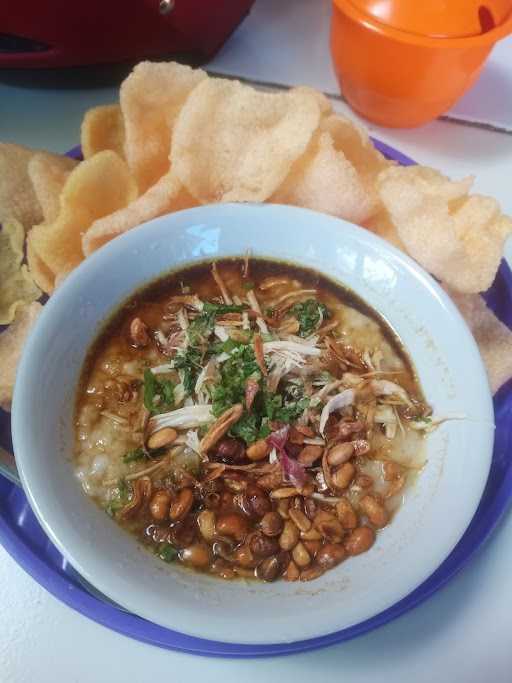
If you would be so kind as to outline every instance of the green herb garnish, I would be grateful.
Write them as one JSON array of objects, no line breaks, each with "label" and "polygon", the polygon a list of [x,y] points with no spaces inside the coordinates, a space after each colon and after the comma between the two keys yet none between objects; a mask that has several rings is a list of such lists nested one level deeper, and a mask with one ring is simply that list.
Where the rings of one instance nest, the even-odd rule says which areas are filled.
[{"label": "green herb garnish", "polygon": [[417,422],[424,422],[428,424],[431,424],[432,422],[432,418],[431,416],[421,417],[422,416],[417,416],[412,418],[412,421]]},{"label": "green herb garnish", "polygon": [[163,543],[158,546],[157,553],[158,557],[165,562],[170,563],[176,560],[178,556],[178,553],[176,549],[172,544],[168,543]]},{"label": "green herb garnish", "polygon": [[230,353],[236,348],[240,347],[240,342],[236,342],[230,338],[223,342],[222,341],[216,342],[211,345],[210,349],[213,355],[218,355],[222,353]]},{"label": "green herb garnish", "polygon": [[272,395],[266,394],[264,401],[264,407],[265,413],[269,420],[276,420],[282,422],[289,423],[297,419],[309,405],[309,398],[303,398],[297,401],[284,404],[282,395],[278,394]]},{"label": "green herb garnish", "polygon": [[299,323],[299,335],[302,337],[307,337],[315,330],[321,321],[329,318],[331,314],[326,305],[313,299],[309,299],[303,302],[295,304],[291,309],[291,314],[295,316]]},{"label": "green herb garnish", "polygon": [[196,346],[205,342],[208,338],[213,330],[215,321],[215,317],[207,313],[205,313],[197,316],[190,324],[187,331],[187,335],[190,346]]},{"label": "green herb garnish", "polygon": [[131,489],[123,477],[119,481],[114,493],[105,507],[106,513],[111,517],[115,517],[116,513],[126,505],[129,501],[129,497]]},{"label": "green herb garnish", "polygon": [[200,350],[191,346],[190,345],[187,349],[176,354],[174,361],[174,367],[180,371],[183,385],[186,393],[191,394],[194,390],[197,377],[202,368],[202,354]]},{"label": "green herb garnish", "polygon": [[221,379],[219,384],[215,386],[212,392],[213,412],[214,416],[219,416],[226,410],[236,403],[242,403],[245,398],[245,389],[247,379],[251,377],[259,381],[261,378],[261,372],[256,361],[253,348],[247,344],[236,343],[230,352],[230,358],[225,361],[221,366],[220,371]]},{"label": "green herb garnish", "polygon": [[248,444],[252,443],[258,439],[259,427],[258,423],[259,421],[255,414],[244,413],[240,419],[233,425],[230,431],[230,435],[236,438],[241,438]]},{"label": "green herb garnish", "polygon": [[157,414],[169,411],[174,407],[174,383],[169,380],[158,380],[150,369],[144,370],[144,387],[143,391],[144,399],[144,405],[151,414]]},{"label": "green herb garnish", "polygon": [[143,449],[140,447],[127,452],[122,458],[124,463],[129,463],[145,459],[146,455]]},{"label": "green herb garnish", "polygon": [[167,449],[165,447],[161,447],[153,450],[151,450],[150,454],[144,451],[142,447],[139,447],[125,454],[122,458],[123,462],[127,464],[149,458],[147,457],[154,458],[161,456],[165,454]]},{"label": "green herb garnish", "polygon": [[216,316],[222,315],[228,313],[240,313],[247,309],[247,306],[244,304],[239,305],[235,304],[220,304],[209,302],[205,302],[203,309],[203,314],[208,314]]},{"label": "green herb garnish", "polygon": [[253,412],[251,413],[244,412],[241,418],[234,424],[229,433],[229,435],[235,438],[239,438],[244,440],[246,444],[250,444],[260,439],[266,438],[271,432],[267,418]]},{"label": "green herb garnish", "polygon": [[213,330],[216,317],[228,313],[240,313],[246,309],[247,305],[234,305],[220,304],[209,302],[205,302],[201,312],[190,324],[187,333],[189,344],[193,346],[206,342]]}]

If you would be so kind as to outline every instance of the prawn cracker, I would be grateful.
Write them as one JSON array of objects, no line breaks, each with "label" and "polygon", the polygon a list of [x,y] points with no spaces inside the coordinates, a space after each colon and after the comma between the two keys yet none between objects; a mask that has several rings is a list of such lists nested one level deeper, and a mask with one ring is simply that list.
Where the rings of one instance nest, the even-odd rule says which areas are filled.
[{"label": "prawn cracker", "polygon": [[143,193],[169,171],[169,155],[174,125],[179,113],[190,94],[198,84],[208,78],[204,71],[173,62],[167,63],[143,62],[137,65],[120,87],[120,101],[125,133],[125,157],[137,181],[140,193]]},{"label": "prawn cracker", "polygon": [[125,134],[124,127],[124,122],[120,106],[117,104],[98,106],[87,111],[82,122],[81,129],[81,147],[84,158],[87,159],[104,150],[110,150],[116,152],[119,156],[124,157]]},{"label": "prawn cracker", "polygon": [[28,164],[28,174],[31,181],[37,199],[41,208],[44,222],[51,222],[56,219],[60,209],[60,196],[65,183],[70,173],[79,162],[76,160],[66,157],[56,157],[42,153],[37,153],[30,160]]},{"label": "prawn cracker", "polygon": [[468,195],[472,182],[472,177],[456,182],[452,181],[433,169],[417,167],[393,167],[382,172],[378,178],[378,189],[384,205],[407,252],[427,270],[455,291],[468,294],[487,290],[493,282],[501,259],[506,238],[512,231],[512,220],[501,214],[498,203],[494,199],[478,195]]},{"label": "prawn cracker", "polygon": [[343,154],[356,171],[366,194],[365,202],[367,218],[371,217],[381,209],[382,203],[378,194],[376,185],[378,174],[393,164],[393,162],[388,161],[374,146],[366,130],[351,120],[338,114],[334,114],[325,118],[321,124],[322,130],[328,132],[333,140],[335,149]]},{"label": "prawn cracker", "polygon": [[281,93],[260,92],[239,82],[220,79],[209,79],[199,84],[192,92],[182,108],[175,125],[171,153],[172,168],[189,191],[200,203],[238,201],[265,201],[276,191],[288,174],[293,164],[305,151],[319,123],[321,111],[316,97],[306,90],[298,90]]},{"label": "prawn cracker", "polygon": [[18,308],[39,298],[41,292],[34,282],[26,266],[22,265],[23,257],[23,248],[25,236],[23,227],[20,222],[12,220],[4,223],[0,230],[0,324],[4,325],[12,322],[15,317]]},{"label": "prawn cracker", "polygon": [[300,157],[283,183],[272,197],[271,202],[295,205],[327,213],[352,222],[361,223],[370,217],[373,209],[364,186],[356,170],[342,152],[335,149],[334,142],[329,132],[315,133],[312,141],[305,154]]},{"label": "prawn cracker", "polygon": [[453,300],[469,327],[478,345],[487,372],[492,393],[496,393],[500,387],[512,377],[512,331],[496,317],[492,310],[487,306],[483,298],[476,294],[461,294],[446,289]]},{"label": "prawn cracker", "polygon": [[28,237],[28,257],[29,267],[35,271],[47,273],[45,291],[53,291],[56,277],[65,275],[83,260],[82,237],[88,228],[98,219],[128,205],[137,195],[137,186],[125,162],[115,152],[105,150],[82,162],[71,172],[65,183],[61,194],[59,214],[53,222],[40,224],[34,227]]},{"label": "prawn cracker", "polygon": [[25,341],[42,308],[41,304],[37,302],[33,302],[18,309],[14,321],[7,330],[0,334],[0,407],[6,410],[10,410],[16,374],[17,367]]},{"label": "prawn cracker", "polygon": [[26,231],[43,219],[43,213],[29,174],[29,164],[34,155],[43,156],[58,166],[69,166],[69,158],[41,150],[35,150],[15,144],[5,143],[0,143],[0,223],[13,219],[19,221]]},{"label": "prawn cracker", "polygon": [[129,204],[113,213],[95,221],[84,235],[82,241],[83,253],[87,256],[117,236],[141,224],[166,213],[177,211],[197,205],[197,203],[173,174],[170,172],[165,175],[145,193]]}]

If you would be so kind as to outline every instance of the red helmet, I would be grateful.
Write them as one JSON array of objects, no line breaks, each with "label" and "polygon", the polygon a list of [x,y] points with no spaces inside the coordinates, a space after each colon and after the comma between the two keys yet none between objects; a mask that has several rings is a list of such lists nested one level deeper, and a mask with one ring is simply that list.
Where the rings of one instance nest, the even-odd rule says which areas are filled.
[{"label": "red helmet", "polygon": [[196,63],[206,60],[214,54],[249,11],[255,0],[110,0],[78,2],[71,0],[23,0],[23,2],[0,2],[0,67],[49,67],[126,61],[175,55],[193,56]]}]

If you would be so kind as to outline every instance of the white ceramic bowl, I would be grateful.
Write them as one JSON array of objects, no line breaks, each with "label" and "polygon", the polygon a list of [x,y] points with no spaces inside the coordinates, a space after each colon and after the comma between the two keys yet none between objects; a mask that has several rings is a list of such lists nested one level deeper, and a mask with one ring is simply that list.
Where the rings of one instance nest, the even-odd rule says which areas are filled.
[{"label": "white ceramic bowl", "polygon": [[[91,584],[125,608],[160,625],[195,636],[233,643],[282,643],[324,635],[366,620],[399,601],[429,576],[449,554],[466,529],[478,505],[489,471],[494,432],[492,403],[485,373],[475,342],[453,304],[435,282],[407,257],[369,232],[342,221],[310,211],[277,205],[223,205],[201,207],[158,218],[111,242],[77,268],[50,299],[26,345],[18,372],[12,416],[14,448],[24,488],[41,525],[61,552]],[[74,475],[71,460],[75,390],[84,358],[102,322],[134,290],[170,270],[194,261],[243,254],[249,247],[254,255],[281,258],[311,267],[349,286],[387,319],[401,337],[414,362],[425,394],[437,414],[465,413],[469,420],[446,422],[427,439],[428,462],[391,525],[381,532],[372,550],[341,565],[314,582],[267,584],[223,581],[166,565],[143,550],[84,495]]]}]

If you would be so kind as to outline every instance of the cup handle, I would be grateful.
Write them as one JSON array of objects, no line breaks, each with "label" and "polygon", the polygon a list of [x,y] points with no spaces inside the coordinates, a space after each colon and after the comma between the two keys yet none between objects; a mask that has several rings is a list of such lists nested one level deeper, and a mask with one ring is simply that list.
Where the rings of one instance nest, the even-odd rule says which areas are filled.
[{"label": "cup handle", "polygon": [[7,451],[0,447],[0,474],[5,477],[17,486],[21,487],[21,481],[17,469],[14,456],[7,452]]}]

